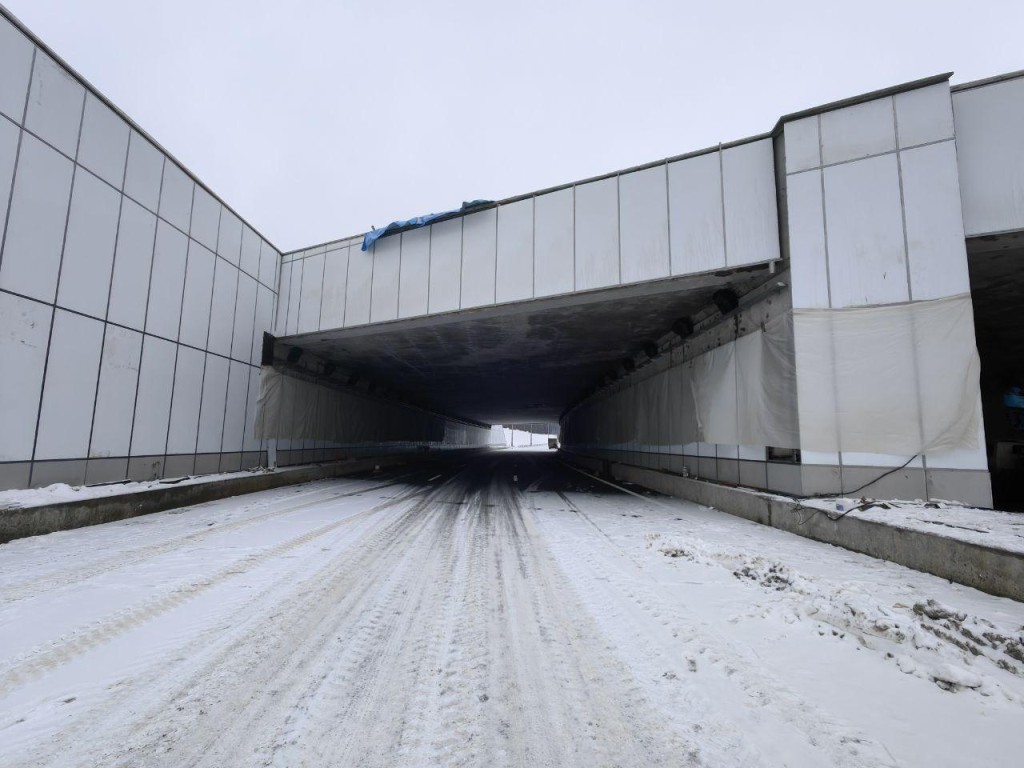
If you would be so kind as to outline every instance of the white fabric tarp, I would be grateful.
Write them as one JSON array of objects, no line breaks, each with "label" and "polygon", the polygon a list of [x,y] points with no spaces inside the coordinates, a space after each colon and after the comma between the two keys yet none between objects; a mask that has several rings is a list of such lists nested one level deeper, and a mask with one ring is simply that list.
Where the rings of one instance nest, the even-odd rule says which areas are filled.
[{"label": "white fabric tarp", "polygon": [[339,390],[285,374],[269,365],[261,369],[256,421],[256,436],[262,439],[318,440],[347,445],[371,443],[426,443],[444,446],[486,445],[490,441],[491,429],[452,420],[410,406]]},{"label": "white fabric tarp", "polygon": [[838,309],[799,309],[793,311],[799,391],[801,448],[816,451],[858,451],[909,456],[932,451],[977,447],[981,415],[978,394],[980,362],[976,348],[971,297],[963,295],[950,298],[871,307]]},{"label": "white fabric tarp", "polygon": [[565,426],[572,443],[596,447],[650,450],[699,442],[738,445],[798,447],[792,333],[789,315],[781,315],[768,321],[761,329],[579,407],[568,418]]}]

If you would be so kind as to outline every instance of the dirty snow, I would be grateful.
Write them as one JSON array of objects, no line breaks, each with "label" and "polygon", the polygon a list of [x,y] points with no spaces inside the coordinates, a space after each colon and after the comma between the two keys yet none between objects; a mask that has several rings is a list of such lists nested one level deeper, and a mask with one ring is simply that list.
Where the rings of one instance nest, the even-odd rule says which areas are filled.
[{"label": "dirty snow", "polygon": [[0,545],[0,764],[7,766],[177,765],[558,766],[984,766],[1016,764],[1024,747],[1024,605],[680,501],[620,493],[560,465],[553,454],[502,452],[457,464],[315,483]]},{"label": "dirty snow", "polygon": [[16,489],[0,491],[0,510],[32,507],[135,493],[142,491],[176,485],[192,485],[233,478],[238,478],[265,473],[269,470],[257,469],[145,481],[123,481],[93,485],[73,486],[63,483],[57,483],[38,488],[26,489]]}]

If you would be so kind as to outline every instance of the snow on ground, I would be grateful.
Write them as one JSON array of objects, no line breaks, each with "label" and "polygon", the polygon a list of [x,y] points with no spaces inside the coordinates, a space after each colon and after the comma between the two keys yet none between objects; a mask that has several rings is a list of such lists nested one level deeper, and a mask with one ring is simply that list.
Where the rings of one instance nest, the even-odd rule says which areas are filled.
[{"label": "snow on ground", "polygon": [[878,522],[904,529],[918,531],[1011,551],[1024,553],[1024,514],[969,507],[954,501],[900,501],[844,498],[801,499],[800,504],[809,510],[819,510],[834,518],[845,516]]},{"label": "snow on ground", "polygon": [[984,766],[1016,764],[1024,747],[1024,605],[681,501],[625,495],[560,465],[553,453],[504,451],[444,466],[314,483],[0,545],[0,763],[6,766],[493,765],[540,766]]},{"label": "snow on ground", "polygon": [[0,510],[31,507],[134,493],[141,491],[173,485],[192,485],[233,478],[239,478],[267,472],[267,469],[258,469],[146,481],[123,481],[85,486],[73,486],[62,483],[56,483],[45,487],[28,489],[16,489],[0,491]]}]

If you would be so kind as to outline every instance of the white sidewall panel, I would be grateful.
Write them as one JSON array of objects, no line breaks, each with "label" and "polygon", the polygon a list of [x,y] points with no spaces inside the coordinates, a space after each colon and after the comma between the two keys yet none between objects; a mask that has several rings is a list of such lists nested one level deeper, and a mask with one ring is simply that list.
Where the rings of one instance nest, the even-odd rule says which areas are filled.
[{"label": "white sidewall panel", "polygon": [[320,328],[329,329],[344,327],[345,319],[347,275],[349,262],[349,247],[330,251],[325,254],[325,263],[320,323]]},{"label": "white sidewall panel", "polygon": [[940,298],[970,292],[970,283],[960,201],[955,145],[952,140],[901,152],[900,156],[912,298],[916,300]]},{"label": "white sidewall panel", "polygon": [[31,460],[51,322],[52,309],[48,306],[0,291],[0,358],[3,362],[4,375],[0,376],[0,448],[0,461],[26,461]]},{"label": "white sidewall panel", "polygon": [[577,186],[575,202],[575,289],[579,291],[616,285],[620,282],[619,239],[618,183],[617,176],[607,179]]},{"label": "white sidewall panel", "polygon": [[146,332],[158,335],[168,339],[177,339],[186,266],[188,242],[187,237],[163,221],[158,221],[146,321]]},{"label": "white sidewall panel", "polygon": [[451,311],[459,308],[461,283],[462,233],[463,220],[459,218],[431,225],[429,300],[429,309],[431,313]]},{"label": "white sidewall panel", "polygon": [[463,309],[493,304],[495,299],[496,258],[497,238],[497,209],[490,209],[485,211],[465,216],[463,227],[463,250],[461,274],[461,300],[460,305]]},{"label": "white sidewall panel", "polygon": [[428,310],[429,270],[431,228],[427,227],[400,234],[401,244],[398,317],[405,318],[426,314]]},{"label": "white sidewall panel", "polygon": [[725,264],[725,243],[720,152],[713,152],[668,164],[671,255],[671,270],[673,275],[697,273],[723,268]]},{"label": "white sidewall panel", "polygon": [[299,308],[298,325],[298,333],[304,333],[319,330],[320,324],[322,293],[326,259],[324,253],[305,259],[302,277],[301,299]]},{"label": "white sidewall panel", "polygon": [[140,330],[144,329],[145,323],[157,217],[131,200],[123,199],[122,204],[112,278],[110,299],[107,317],[110,321]]},{"label": "white sidewall panel", "polygon": [[500,207],[498,213],[497,269],[495,289],[495,300],[500,303],[532,298],[534,289],[534,197]]},{"label": "white sidewall panel", "polygon": [[166,450],[167,454],[191,454],[195,452],[206,354],[204,352],[186,347],[179,347],[174,376],[174,383]]},{"label": "white sidewall panel", "polygon": [[573,292],[575,286],[574,247],[574,189],[566,189],[535,197],[534,286],[534,297],[540,297]]},{"label": "white sidewall panel", "polygon": [[57,309],[55,313],[42,399],[35,459],[67,459],[87,456],[88,451],[104,327],[102,322]]},{"label": "white sidewall panel", "polygon": [[670,272],[667,172],[665,165],[619,176],[619,203],[621,214],[621,256],[622,284],[669,277]]},{"label": "white sidewall panel", "polygon": [[57,301],[58,305],[100,318],[105,317],[106,313],[118,224],[121,196],[116,190],[86,171],[79,170],[75,177],[60,273]]},{"label": "white sidewall panel", "polygon": [[773,143],[770,138],[729,148],[722,152],[726,245],[726,262],[729,267],[780,259]]},{"label": "white sidewall panel", "polygon": [[96,458],[128,455],[130,445],[133,411],[140,366],[143,334],[107,324],[101,359],[98,389],[89,456]]},{"label": "white sidewall panel", "polygon": [[401,237],[395,235],[377,241],[372,252],[373,267],[371,294],[370,322],[382,322],[396,319],[398,315],[398,303],[401,248]]},{"label": "white sidewall panel", "polygon": [[813,170],[792,175],[787,178],[787,201],[793,306],[800,308],[829,308],[829,302],[828,265],[827,267],[821,171]]},{"label": "white sidewall panel", "polygon": [[896,156],[890,154],[824,169],[826,215],[832,308],[907,301],[908,290],[898,170]]}]

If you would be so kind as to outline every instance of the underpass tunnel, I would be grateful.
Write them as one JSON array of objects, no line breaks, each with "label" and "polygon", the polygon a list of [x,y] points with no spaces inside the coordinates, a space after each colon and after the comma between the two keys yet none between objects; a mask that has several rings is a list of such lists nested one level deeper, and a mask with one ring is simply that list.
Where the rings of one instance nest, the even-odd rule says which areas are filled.
[{"label": "underpass tunnel", "polygon": [[992,479],[994,503],[997,509],[1024,510],[1024,321],[1020,299],[1024,292],[1024,270],[1020,266],[1024,257],[1024,231],[968,239],[968,261],[978,349],[981,360],[981,393],[989,468]]},{"label": "underpass tunnel", "polygon": [[[747,318],[751,307],[787,309],[788,275],[775,262],[617,288],[349,328],[339,328],[264,340],[264,408],[256,426],[261,435],[278,440],[278,463],[291,463],[385,450],[422,450],[457,446],[523,447],[524,440],[514,432],[541,436],[525,443],[547,447],[549,436],[557,441],[565,416],[577,405],[617,386],[622,386],[757,327]],[[281,399],[266,391],[268,380],[292,391]],[[654,416],[668,422],[668,411]]]}]

